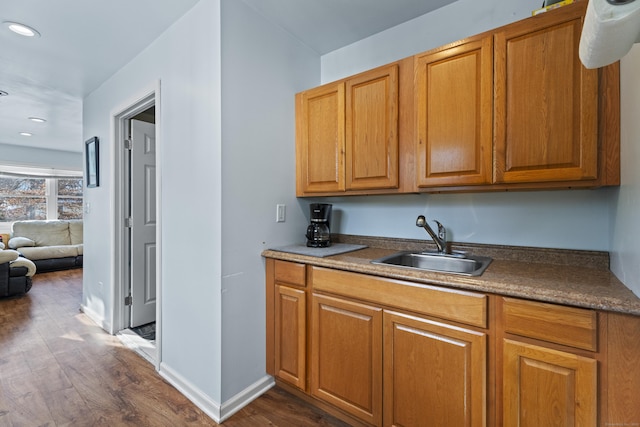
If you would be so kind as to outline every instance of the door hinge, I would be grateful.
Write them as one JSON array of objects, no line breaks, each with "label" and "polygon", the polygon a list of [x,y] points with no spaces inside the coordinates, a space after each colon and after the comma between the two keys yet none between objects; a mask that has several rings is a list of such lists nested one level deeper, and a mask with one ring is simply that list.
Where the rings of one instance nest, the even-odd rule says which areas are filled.
[{"label": "door hinge", "polygon": [[131,217],[128,217],[124,218],[124,226],[127,228],[132,228],[133,224],[133,221]]},{"label": "door hinge", "polygon": [[124,302],[125,306],[131,306],[132,304],[132,297],[133,296],[129,295],[125,297]]},{"label": "door hinge", "polygon": [[133,145],[132,139],[125,139],[124,142],[124,148],[127,150],[132,150],[132,143]]}]

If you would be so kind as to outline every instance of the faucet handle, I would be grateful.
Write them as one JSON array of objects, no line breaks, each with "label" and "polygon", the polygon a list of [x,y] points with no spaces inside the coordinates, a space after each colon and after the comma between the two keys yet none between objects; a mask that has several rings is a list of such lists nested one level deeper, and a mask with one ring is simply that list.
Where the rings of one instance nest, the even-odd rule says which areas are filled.
[{"label": "faucet handle", "polygon": [[444,242],[446,242],[446,231],[445,227],[439,222],[440,221],[434,220],[438,227],[438,237]]}]

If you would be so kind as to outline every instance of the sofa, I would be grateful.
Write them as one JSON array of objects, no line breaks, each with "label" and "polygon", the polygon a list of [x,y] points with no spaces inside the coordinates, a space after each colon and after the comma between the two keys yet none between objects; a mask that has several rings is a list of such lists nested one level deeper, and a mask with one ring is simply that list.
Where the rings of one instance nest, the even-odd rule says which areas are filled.
[{"label": "sofa", "polygon": [[18,252],[14,250],[2,250],[2,244],[0,244],[0,297],[7,297],[25,294],[32,288],[32,277],[36,271],[36,267],[33,262],[20,256]]},{"label": "sofa", "polygon": [[83,224],[81,220],[53,220],[49,221],[37,220],[29,220],[27,221],[17,221],[13,223],[11,237],[8,243],[9,248],[16,250],[24,257],[32,261],[36,266],[38,272],[42,272],[82,267],[83,263]]}]

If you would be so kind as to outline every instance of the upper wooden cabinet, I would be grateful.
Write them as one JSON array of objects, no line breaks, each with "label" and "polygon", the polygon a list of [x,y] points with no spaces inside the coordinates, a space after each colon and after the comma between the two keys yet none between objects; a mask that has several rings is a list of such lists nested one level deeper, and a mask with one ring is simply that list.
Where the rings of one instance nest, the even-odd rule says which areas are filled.
[{"label": "upper wooden cabinet", "polygon": [[[346,191],[391,190],[398,189],[400,182],[400,138],[399,134],[401,91],[400,80],[404,82],[403,89],[407,95],[412,87],[411,70],[410,59],[363,73],[348,79],[318,87],[298,94],[296,100],[297,195],[339,194]],[[408,114],[411,108],[406,109],[404,114]]]},{"label": "upper wooden cabinet", "polygon": [[415,56],[416,84],[415,88],[416,104],[417,144],[416,151],[417,187],[487,184],[491,183],[492,151],[493,61],[492,38],[488,36],[483,38],[453,45],[441,50]]},{"label": "upper wooden cabinet", "polygon": [[398,114],[399,100],[398,65],[394,65],[347,80],[346,85],[346,147],[345,158],[346,186],[348,190],[355,189],[398,188]]},{"label": "upper wooden cabinet", "polygon": [[339,192],[345,190],[344,158],[345,126],[344,83],[340,82],[322,86],[297,95],[296,110],[297,142],[298,181],[298,193],[331,192]]},{"label": "upper wooden cabinet", "polygon": [[578,48],[587,0],[575,3],[363,73],[359,75],[297,94],[297,196],[458,191],[499,191],[517,189],[542,189],[620,185],[620,63],[594,70],[585,69],[578,58]]},{"label": "upper wooden cabinet", "polygon": [[505,27],[495,34],[495,133],[495,163],[494,176],[497,183],[593,180],[598,177],[598,70],[588,70],[579,62],[578,51],[585,3],[534,19],[524,21]]}]

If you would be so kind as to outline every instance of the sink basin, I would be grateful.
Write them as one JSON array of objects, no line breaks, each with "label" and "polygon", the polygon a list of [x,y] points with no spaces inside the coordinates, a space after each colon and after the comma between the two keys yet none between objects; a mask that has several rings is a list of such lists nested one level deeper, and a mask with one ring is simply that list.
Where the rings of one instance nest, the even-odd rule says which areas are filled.
[{"label": "sink basin", "polygon": [[425,252],[410,252],[406,251],[397,253],[371,261],[375,264],[395,266],[420,270],[443,272],[472,276],[477,276],[481,275],[492,261],[491,257],[475,256],[467,255],[460,253],[444,254]]}]

